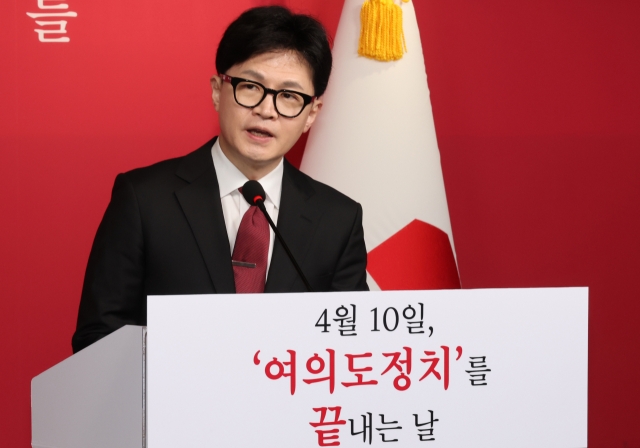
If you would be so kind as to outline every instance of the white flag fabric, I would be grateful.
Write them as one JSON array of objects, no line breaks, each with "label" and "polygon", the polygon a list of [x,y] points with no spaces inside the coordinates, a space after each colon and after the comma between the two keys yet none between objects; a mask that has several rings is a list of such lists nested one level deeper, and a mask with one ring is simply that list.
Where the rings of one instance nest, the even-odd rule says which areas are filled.
[{"label": "white flag fabric", "polygon": [[310,133],[301,165],[302,171],[348,195],[363,205],[365,241],[369,252],[368,263],[369,284],[372,289],[447,289],[460,287],[453,246],[453,240],[427,82],[424,60],[415,11],[411,2],[402,4],[403,22],[407,51],[403,58],[394,62],[381,62],[357,56],[360,27],[360,10],[364,0],[346,0],[336,35],[333,51],[334,65],[331,79],[324,97],[324,106]]}]

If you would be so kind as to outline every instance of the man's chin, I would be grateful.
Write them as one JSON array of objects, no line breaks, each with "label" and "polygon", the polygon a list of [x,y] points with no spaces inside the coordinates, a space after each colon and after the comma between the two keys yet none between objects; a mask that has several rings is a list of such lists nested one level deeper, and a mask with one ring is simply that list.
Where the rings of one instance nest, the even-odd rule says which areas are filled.
[{"label": "man's chin", "polygon": [[260,158],[252,158],[246,160],[247,164],[248,165],[254,168],[261,169],[268,167],[272,165],[274,166],[278,164],[282,158],[282,156],[277,157],[273,157],[267,158],[268,157]]},{"label": "man's chin", "polygon": [[258,170],[262,171],[270,168],[272,169],[276,167],[284,155],[275,155],[279,153],[272,152],[260,151],[247,151],[241,154],[241,158],[240,162],[247,167],[253,170]]},{"label": "man's chin", "polygon": [[241,155],[247,162],[259,165],[267,165],[275,161],[279,161],[284,154],[272,145],[268,145],[264,146],[260,145],[247,145],[241,153]]}]

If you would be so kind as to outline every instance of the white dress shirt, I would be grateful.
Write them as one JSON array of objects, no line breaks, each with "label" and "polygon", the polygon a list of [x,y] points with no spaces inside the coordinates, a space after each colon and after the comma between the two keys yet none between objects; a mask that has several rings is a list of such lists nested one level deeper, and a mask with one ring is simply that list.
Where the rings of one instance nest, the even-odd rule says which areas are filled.
[{"label": "white dress shirt", "polygon": [[[212,157],[218,181],[221,203],[232,255],[234,248],[237,234],[243,216],[250,206],[238,190],[249,180],[226,156],[222,151],[219,144],[218,138],[211,149]],[[266,193],[265,206],[273,222],[277,225],[278,214],[282,187],[283,163],[282,159],[275,169],[259,180]],[[272,254],[275,234],[270,227],[270,235],[267,270],[268,275]]]}]

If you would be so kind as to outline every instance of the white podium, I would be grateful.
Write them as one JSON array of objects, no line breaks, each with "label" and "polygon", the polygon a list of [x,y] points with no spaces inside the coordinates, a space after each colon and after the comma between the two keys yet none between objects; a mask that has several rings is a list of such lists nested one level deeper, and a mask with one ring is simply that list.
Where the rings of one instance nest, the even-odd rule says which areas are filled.
[{"label": "white podium", "polygon": [[145,327],[126,326],[49,369],[32,380],[32,448],[140,448],[145,446],[145,399],[144,395],[145,373]]},{"label": "white podium", "polygon": [[364,445],[406,447],[587,447],[587,376],[588,292],[586,288],[527,289],[243,295],[161,296],[148,298],[148,329],[128,325],[32,379],[33,448],[174,448],[180,446],[306,448],[330,446],[357,447]]}]

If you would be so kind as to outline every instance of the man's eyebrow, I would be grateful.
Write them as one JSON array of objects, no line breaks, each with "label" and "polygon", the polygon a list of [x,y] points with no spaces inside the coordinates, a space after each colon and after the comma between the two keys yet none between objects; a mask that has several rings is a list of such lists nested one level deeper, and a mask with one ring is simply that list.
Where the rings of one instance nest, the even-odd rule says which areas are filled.
[{"label": "man's eyebrow", "polygon": [[[250,69],[246,69],[248,70],[244,70],[239,74],[246,76],[248,76],[255,80],[263,82],[265,81],[265,77],[260,73]],[[281,83],[278,87],[281,88],[295,88],[299,90],[303,90],[303,87],[296,81],[289,80]]]},{"label": "man's eyebrow", "polygon": [[303,88],[300,84],[295,81],[286,81],[281,84],[281,87],[286,88],[296,88],[300,90],[303,90]]},{"label": "man's eyebrow", "polygon": [[244,70],[239,74],[243,75],[247,75],[257,79],[259,81],[264,81],[264,76],[258,72],[255,71],[250,69],[246,69],[248,70]]}]

